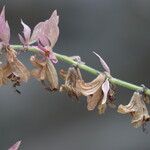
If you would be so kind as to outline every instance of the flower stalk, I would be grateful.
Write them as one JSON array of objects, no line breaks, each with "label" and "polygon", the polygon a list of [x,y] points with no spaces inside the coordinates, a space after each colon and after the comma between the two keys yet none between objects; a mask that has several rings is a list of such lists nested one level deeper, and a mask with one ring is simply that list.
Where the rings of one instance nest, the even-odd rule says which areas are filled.
[{"label": "flower stalk", "polygon": [[[73,65],[77,66],[77,64],[79,68],[94,75],[99,75],[97,74],[102,73],[97,70],[87,65],[83,64],[81,64],[75,61],[69,57],[68,56],[57,53],[55,53],[56,56],[59,61],[62,61],[67,63]],[[126,88],[130,90],[138,91],[142,91],[143,89],[143,87],[141,86],[136,85],[122,80],[112,77],[108,76],[109,81],[113,84]],[[41,52],[38,48],[34,47],[28,46],[27,51],[28,51],[36,53],[40,52],[41,54]],[[25,48],[21,45],[11,45],[9,46],[16,50],[25,50]],[[150,95],[150,88],[149,90],[148,88],[144,90],[145,94]]]}]

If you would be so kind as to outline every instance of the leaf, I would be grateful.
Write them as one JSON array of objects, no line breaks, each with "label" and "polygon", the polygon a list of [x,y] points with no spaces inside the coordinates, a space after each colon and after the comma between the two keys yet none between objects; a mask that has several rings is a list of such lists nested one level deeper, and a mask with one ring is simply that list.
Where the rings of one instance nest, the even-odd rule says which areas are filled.
[{"label": "leaf", "polygon": [[100,60],[102,67],[103,65],[104,70],[110,74],[110,69],[106,63],[102,58],[102,57],[95,52],[93,50],[93,52]]},{"label": "leaf", "polygon": [[21,141],[16,142],[13,146],[12,146],[7,150],[18,150],[21,144]]}]

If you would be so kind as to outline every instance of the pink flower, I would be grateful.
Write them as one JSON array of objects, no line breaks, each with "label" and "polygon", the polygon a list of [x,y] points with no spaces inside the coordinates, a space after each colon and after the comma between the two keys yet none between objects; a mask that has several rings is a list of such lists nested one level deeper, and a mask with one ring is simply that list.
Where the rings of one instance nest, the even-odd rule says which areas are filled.
[{"label": "pink flower", "polygon": [[19,34],[18,33],[20,41],[24,44],[22,45],[28,46],[30,42],[31,34],[31,30],[29,26],[27,25],[21,20],[21,24],[22,24],[24,29],[23,30],[23,36],[22,36]]},{"label": "pink flower", "polygon": [[10,37],[10,28],[8,23],[5,19],[5,8],[4,6],[0,15],[0,39],[2,42],[2,44],[7,45],[5,46],[9,45]]},{"label": "pink flower", "polygon": [[16,142],[13,146],[12,146],[7,150],[18,150],[21,144],[21,141]]},{"label": "pink flower", "polygon": [[20,41],[24,44],[22,45],[29,46],[31,44],[36,43],[34,42],[38,43],[38,48],[42,51],[44,52],[46,58],[50,59],[53,63],[57,63],[57,60],[55,55],[52,50],[54,46],[57,41],[59,34],[59,26],[58,28],[59,16],[57,15],[57,11],[55,10],[52,14],[50,18],[47,20],[43,22],[38,23],[35,27],[31,36],[31,31],[30,27],[26,25],[22,20],[21,22],[22,24],[24,29],[23,30],[23,36],[22,36],[19,34]]}]

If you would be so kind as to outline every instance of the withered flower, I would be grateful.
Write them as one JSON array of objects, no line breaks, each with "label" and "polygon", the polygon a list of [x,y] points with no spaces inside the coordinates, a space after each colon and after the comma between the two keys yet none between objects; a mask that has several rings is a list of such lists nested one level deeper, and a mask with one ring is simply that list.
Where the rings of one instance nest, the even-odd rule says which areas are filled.
[{"label": "withered flower", "polygon": [[[89,110],[93,110],[98,104],[98,108],[100,113],[103,112],[105,105],[106,100],[107,98],[106,94],[108,93],[107,84],[109,83],[106,79],[106,76],[104,73],[101,73],[101,75],[100,73],[98,77],[97,75],[97,78],[92,81],[88,83],[86,83],[82,80],[78,80],[77,83],[77,89],[83,94],[81,95],[87,96],[87,109]],[[103,84],[103,89],[102,87]],[[106,82],[104,81],[106,80]]]},{"label": "withered flower", "polygon": [[0,69],[0,85],[3,85],[7,83],[7,81],[11,81],[12,82],[14,87],[19,86],[20,86],[21,81],[22,82],[27,82],[28,78],[29,80],[30,74],[30,73],[26,67],[18,60],[16,55],[16,51],[9,47],[7,47],[6,50],[6,57],[7,61],[5,65],[3,65]]},{"label": "withered flower", "polygon": [[77,80],[82,80],[82,75],[81,77],[80,69],[77,67],[69,67],[68,71],[64,71],[63,69],[60,70],[60,74],[65,81],[65,83],[61,85],[60,90],[61,92],[65,92],[71,97],[75,97],[76,99],[80,98],[78,97],[81,96],[81,92],[78,90],[76,86],[77,86],[76,83],[77,85]]},{"label": "withered flower", "polygon": [[134,92],[132,97],[131,100],[128,105],[119,105],[118,110],[118,112],[124,114],[128,114],[128,113],[132,116],[132,120],[131,122],[134,127],[137,128],[144,124],[146,122],[150,120],[150,116],[149,116],[147,108],[144,102],[144,99],[143,94],[142,94],[138,92]]},{"label": "withered flower", "polygon": [[105,70],[105,72],[104,73],[100,73],[97,77],[97,78],[92,81],[88,83],[86,83],[82,80],[78,80],[77,83],[77,88],[81,93],[82,95],[87,96],[87,109],[90,111],[95,109],[97,105],[99,112],[99,114],[104,113],[106,108],[107,104],[109,104],[109,106],[114,106],[113,104],[114,96],[114,92],[112,86],[109,82],[108,75],[110,78],[110,70],[108,66],[104,60],[96,53],[94,52],[100,59],[100,61],[102,65]]},{"label": "withered flower", "polygon": [[53,91],[58,90],[59,87],[58,82],[58,78],[56,70],[54,66],[50,60],[48,59],[47,59],[43,61],[38,59],[34,56],[31,56],[30,60],[32,64],[32,65],[36,67],[36,69],[34,69],[31,71],[31,75],[37,79],[37,80],[41,81],[41,84],[42,82],[45,87],[47,85],[45,85],[48,80],[49,85],[48,83],[48,87],[45,88],[50,89],[50,91]]}]

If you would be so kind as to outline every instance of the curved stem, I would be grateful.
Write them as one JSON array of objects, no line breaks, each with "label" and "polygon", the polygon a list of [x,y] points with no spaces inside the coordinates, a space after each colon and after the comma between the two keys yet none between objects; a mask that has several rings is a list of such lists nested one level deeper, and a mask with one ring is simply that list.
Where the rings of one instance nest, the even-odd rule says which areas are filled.
[{"label": "curved stem", "polygon": [[[55,54],[56,56],[59,61],[63,61],[69,64],[76,65],[78,65],[79,68],[94,75],[98,75],[100,72],[97,70],[84,64],[79,64],[75,61],[69,57],[68,56],[56,53]],[[136,90],[140,91],[143,90],[143,87],[139,86],[136,85],[122,80],[112,77],[108,79],[110,80],[109,81],[113,84],[123,87],[128,89],[138,91]],[[28,51],[35,52],[41,52],[38,48],[29,46],[28,49]],[[11,45],[12,48],[19,50],[24,50],[24,47],[21,45]],[[145,92],[145,94],[150,95],[150,89],[146,89]]]}]

